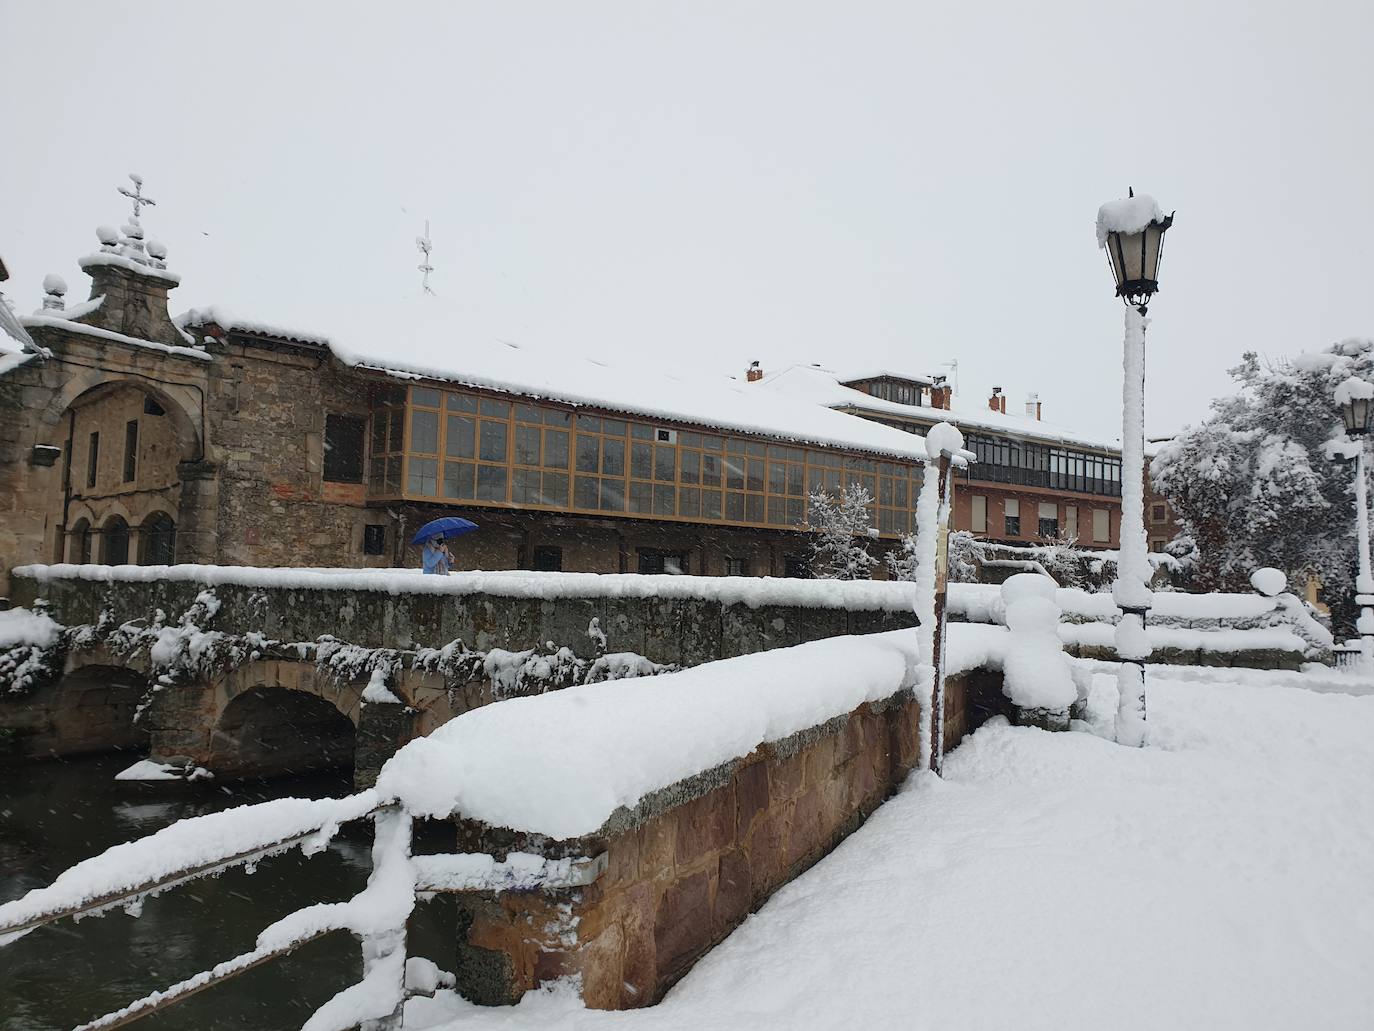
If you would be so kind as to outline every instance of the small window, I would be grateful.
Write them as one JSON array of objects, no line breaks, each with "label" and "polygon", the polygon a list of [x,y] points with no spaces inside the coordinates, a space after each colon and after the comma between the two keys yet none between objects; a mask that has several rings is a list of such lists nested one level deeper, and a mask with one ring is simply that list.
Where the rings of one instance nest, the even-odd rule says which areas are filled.
[{"label": "small window", "polygon": [[638,571],[642,574],[658,574],[683,575],[688,572],[687,556],[683,553],[663,551],[655,549],[638,549]]},{"label": "small window", "polygon": [[367,524],[364,528],[362,551],[366,555],[383,555],[385,551],[385,532],[386,528],[384,524]]},{"label": "small window", "polygon": [[86,484],[87,488],[94,488],[96,484],[99,459],[99,432],[92,432],[89,437],[87,460],[87,473]]},{"label": "small window", "polygon": [[1069,538],[1076,540],[1078,536],[1078,506],[1069,505],[1065,507],[1065,535]]},{"label": "small window", "polygon": [[1048,539],[1057,538],[1059,530],[1058,509],[1056,503],[1042,502],[1038,504],[1038,533],[1041,538]]},{"label": "small window", "polygon": [[131,420],[126,423],[125,446],[123,460],[123,482],[127,483],[135,480],[137,469],[137,461],[139,425],[137,420]]},{"label": "small window", "polygon": [[537,546],[533,549],[532,562],[532,568],[537,571],[562,571],[563,565],[561,546]]},{"label": "small window", "polygon": [[154,398],[145,395],[143,403],[143,413],[149,415],[159,417],[166,415],[165,410]]},{"label": "small window", "polygon": [[1004,501],[1004,532],[1006,536],[1020,536],[1021,530],[1019,511],[1019,499],[1009,498]]},{"label": "small window", "polygon": [[985,533],[987,529],[987,496],[973,495],[971,499],[972,504],[971,529],[973,533]]},{"label": "small window", "polygon": [[1150,551],[1154,553],[1164,553],[1167,543],[1167,539],[1163,538],[1155,538],[1150,541]]},{"label": "small window", "polygon": [[1156,524],[1164,523],[1166,520],[1166,505],[1157,503],[1152,505],[1151,512],[1151,521]]},{"label": "small window", "polygon": [[1093,539],[1095,543],[1105,543],[1110,541],[1110,510],[1096,509],[1093,512]]},{"label": "small window", "polygon": [[366,420],[361,417],[338,414],[327,414],[325,420],[323,478],[326,482],[361,483],[363,479],[363,455]]},{"label": "small window", "polygon": [[725,571],[727,576],[748,576],[748,560],[744,558],[727,557],[725,561]]}]

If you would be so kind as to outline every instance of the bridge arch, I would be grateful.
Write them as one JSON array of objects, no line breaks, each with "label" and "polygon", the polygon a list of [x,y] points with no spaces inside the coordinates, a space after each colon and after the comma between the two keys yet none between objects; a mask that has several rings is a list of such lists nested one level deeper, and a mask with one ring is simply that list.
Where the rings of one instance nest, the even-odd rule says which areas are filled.
[{"label": "bridge arch", "polygon": [[210,745],[206,765],[220,779],[266,778],[329,771],[351,771],[353,767],[356,742],[356,726],[334,703],[311,692],[286,687],[259,685],[238,693],[222,708],[210,736]]}]

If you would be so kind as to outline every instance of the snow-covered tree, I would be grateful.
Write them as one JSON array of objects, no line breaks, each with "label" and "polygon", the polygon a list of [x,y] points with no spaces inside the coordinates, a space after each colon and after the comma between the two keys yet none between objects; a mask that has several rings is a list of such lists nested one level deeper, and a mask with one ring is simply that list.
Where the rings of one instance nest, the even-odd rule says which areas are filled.
[{"label": "snow-covered tree", "polygon": [[1235,395],[1214,401],[1212,415],[1199,425],[1186,428],[1158,454],[1150,467],[1154,485],[1170,500],[1184,525],[1169,550],[1183,560],[1194,588],[1248,591],[1250,573],[1268,565],[1284,571],[1294,585],[1303,583],[1309,574],[1318,577],[1340,623],[1347,621],[1356,565],[1353,465],[1341,457],[1354,454],[1354,444],[1345,437],[1335,399],[1336,387],[1351,376],[1374,381],[1374,340],[1351,340],[1274,365],[1265,365],[1251,352],[1230,373],[1241,387]]},{"label": "snow-covered tree", "polygon": [[863,485],[852,482],[836,496],[822,490],[811,494],[808,530],[812,533],[811,566],[818,578],[849,580],[870,578],[877,561],[869,550],[871,538],[873,496]]}]

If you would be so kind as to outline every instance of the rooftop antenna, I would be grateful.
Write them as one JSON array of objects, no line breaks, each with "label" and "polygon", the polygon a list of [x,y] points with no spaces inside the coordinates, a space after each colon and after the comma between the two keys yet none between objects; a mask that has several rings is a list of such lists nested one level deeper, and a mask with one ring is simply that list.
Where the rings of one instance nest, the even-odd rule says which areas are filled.
[{"label": "rooftop antenna", "polygon": [[430,224],[428,218],[425,223],[424,235],[416,238],[416,245],[423,256],[422,261],[417,267],[422,273],[422,286],[423,292],[433,296],[434,292],[429,285],[429,275],[435,269],[430,262],[430,256],[432,245],[430,237]]},{"label": "rooftop antenna", "polygon": [[951,369],[953,393],[958,395],[959,391],[959,375],[958,377],[959,362],[957,358],[946,362],[940,363],[941,367],[947,367]]}]

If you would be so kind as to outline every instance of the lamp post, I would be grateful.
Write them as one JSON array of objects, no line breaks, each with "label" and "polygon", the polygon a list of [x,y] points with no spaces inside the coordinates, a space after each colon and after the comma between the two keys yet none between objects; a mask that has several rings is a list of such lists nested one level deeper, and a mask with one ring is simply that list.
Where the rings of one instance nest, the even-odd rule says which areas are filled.
[{"label": "lamp post", "polygon": [[1122,502],[1118,572],[1112,595],[1121,613],[1115,633],[1115,647],[1121,662],[1118,677],[1120,697],[1116,721],[1117,742],[1134,747],[1146,744],[1145,662],[1151,653],[1145,629],[1147,614],[1152,606],[1151,577],[1144,523],[1144,356],[1147,305],[1158,288],[1158,269],[1165,231],[1172,225],[1173,215],[1164,216],[1152,196],[1135,194],[1132,188],[1126,198],[1103,204],[1097,216],[1098,245],[1106,250],[1116,284],[1116,294],[1126,303],[1123,366]]},{"label": "lamp post", "polygon": [[1359,550],[1355,602],[1362,612],[1357,622],[1363,659],[1367,666],[1374,662],[1374,575],[1371,571],[1369,526],[1366,490],[1365,441],[1374,426],[1374,384],[1352,377],[1338,386],[1335,393],[1337,403],[1340,407],[1346,433],[1357,445],[1355,460],[1355,499],[1358,546]]}]

